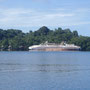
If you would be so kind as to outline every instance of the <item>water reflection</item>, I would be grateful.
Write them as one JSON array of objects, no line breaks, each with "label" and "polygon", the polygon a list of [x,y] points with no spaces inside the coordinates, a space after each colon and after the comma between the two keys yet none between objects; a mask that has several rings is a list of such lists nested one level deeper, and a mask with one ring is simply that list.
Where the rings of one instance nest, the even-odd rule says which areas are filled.
[{"label": "water reflection", "polygon": [[31,72],[70,72],[77,71],[81,71],[86,70],[84,71],[90,70],[90,67],[88,66],[81,66],[77,64],[26,64],[12,63],[0,63],[0,72],[20,72],[24,71]]},{"label": "water reflection", "polygon": [[78,90],[90,90],[90,84],[89,86],[90,80],[90,52],[1,52],[0,55],[0,90],[73,90],[71,89]]}]

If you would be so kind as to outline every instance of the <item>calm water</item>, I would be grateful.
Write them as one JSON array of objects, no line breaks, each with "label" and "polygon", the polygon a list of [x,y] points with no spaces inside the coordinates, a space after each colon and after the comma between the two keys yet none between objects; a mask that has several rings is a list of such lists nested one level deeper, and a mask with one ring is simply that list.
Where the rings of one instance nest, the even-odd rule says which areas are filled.
[{"label": "calm water", "polygon": [[90,52],[0,52],[0,90],[90,90]]}]

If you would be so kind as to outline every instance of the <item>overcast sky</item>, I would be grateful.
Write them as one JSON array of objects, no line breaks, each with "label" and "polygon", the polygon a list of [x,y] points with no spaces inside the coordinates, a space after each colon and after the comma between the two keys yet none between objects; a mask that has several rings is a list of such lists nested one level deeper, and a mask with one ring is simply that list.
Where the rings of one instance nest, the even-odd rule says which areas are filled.
[{"label": "overcast sky", "polygon": [[62,29],[69,28],[72,30],[76,30],[78,31],[80,35],[85,35],[90,36],[90,0],[0,0],[0,28],[5,29],[11,29],[9,28],[20,29],[24,31],[22,32],[28,32],[30,30],[36,30],[42,26],[46,26],[50,28],[50,29],[54,29],[60,27],[64,28]]}]

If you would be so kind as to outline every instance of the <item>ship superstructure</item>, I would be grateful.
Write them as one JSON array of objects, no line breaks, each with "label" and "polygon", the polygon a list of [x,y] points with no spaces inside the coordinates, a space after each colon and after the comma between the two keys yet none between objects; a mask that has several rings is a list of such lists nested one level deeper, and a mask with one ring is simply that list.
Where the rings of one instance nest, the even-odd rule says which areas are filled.
[{"label": "ship superstructure", "polygon": [[77,46],[73,44],[67,44],[64,42],[60,43],[62,44],[49,43],[46,41],[46,42],[39,45],[34,45],[29,47],[29,50],[40,51],[79,51],[81,49],[80,46]]}]

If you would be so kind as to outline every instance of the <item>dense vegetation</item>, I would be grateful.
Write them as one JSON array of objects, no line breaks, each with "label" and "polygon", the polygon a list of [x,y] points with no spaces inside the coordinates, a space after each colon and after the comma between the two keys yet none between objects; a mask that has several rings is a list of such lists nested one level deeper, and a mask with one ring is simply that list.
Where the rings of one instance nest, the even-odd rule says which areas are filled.
[{"label": "dense vegetation", "polygon": [[21,50],[28,50],[28,48],[29,46],[42,43],[46,41],[55,43],[61,43],[63,41],[67,41],[65,42],[70,43],[81,46],[82,49],[80,50],[85,51],[90,51],[90,37],[82,36],[78,35],[78,32],[76,31],[71,32],[71,30],[70,29],[66,29],[62,30],[62,28],[54,29],[56,30],[51,30],[44,26],[42,27],[38,30],[33,32],[33,31],[28,32],[30,33],[24,33],[20,30],[10,29],[6,30],[0,29],[0,50],[9,50],[9,49],[14,51],[16,50],[20,51]]}]

